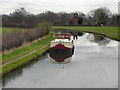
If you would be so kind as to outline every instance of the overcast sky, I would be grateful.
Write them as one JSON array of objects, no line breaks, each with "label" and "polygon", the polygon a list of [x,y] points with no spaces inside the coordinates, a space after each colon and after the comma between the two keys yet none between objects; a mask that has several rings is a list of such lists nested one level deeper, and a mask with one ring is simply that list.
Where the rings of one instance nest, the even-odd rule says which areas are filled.
[{"label": "overcast sky", "polygon": [[112,13],[118,13],[118,1],[120,0],[0,0],[0,13],[3,14],[8,14],[15,11],[15,9],[19,9],[17,8],[23,7],[29,12],[36,14],[46,11],[61,12],[61,11],[64,12],[73,12],[77,11],[82,12],[86,14],[91,10],[101,7],[105,7],[109,8]]}]

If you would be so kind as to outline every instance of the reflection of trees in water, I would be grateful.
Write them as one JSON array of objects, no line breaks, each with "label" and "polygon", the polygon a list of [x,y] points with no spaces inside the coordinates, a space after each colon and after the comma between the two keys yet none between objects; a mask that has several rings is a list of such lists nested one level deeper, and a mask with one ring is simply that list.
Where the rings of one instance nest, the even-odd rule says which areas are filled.
[{"label": "reflection of trees in water", "polygon": [[8,83],[12,80],[18,78],[16,77],[20,77],[21,76],[23,72],[23,68],[30,68],[33,64],[37,62],[38,61],[31,61],[30,63],[26,64],[26,65],[21,67],[21,68],[14,70],[16,71],[11,72],[8,74],[2,77],[2,82],[1,81],[0,83],[2,83],[2,88],[3,86],[4,88],[7,84]]},{"label": "reflection of trees in water", "polygon": [[110,41],[110,39],[105,37],[94,34],[89,34],[87,38],[89,40],[92,42],[98,43],[98,45],[103,46],[107,45]]},{"label": "reflection of trees in water", "polygon": [[3,87],[12,80],[16,78],[17,77],[21,76],[23,71],[24,70],[22,70],[12,73],[9,75],[5,77],[3,77],[2,82],[2,87]]},{"label": "reflection of trees in water", "polygon": [[73,34],[74,41],[76,39],[77,41],[78,37],[79,36],[83,36],[83,32],[71,31],[72,32],[70,32],[72,36]]},{"label": "reflection of trees in water", "polygon": [[78,36],[83,36],[85,34],[82,32],[78,32]]}]

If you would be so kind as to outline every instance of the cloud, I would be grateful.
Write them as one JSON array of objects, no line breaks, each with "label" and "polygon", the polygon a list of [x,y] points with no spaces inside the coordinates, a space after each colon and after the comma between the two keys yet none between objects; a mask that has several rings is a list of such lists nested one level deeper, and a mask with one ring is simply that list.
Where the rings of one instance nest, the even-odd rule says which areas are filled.
[{"label": "cloud", "polygon": [[87,13],[91,10],[94,9],[101,7],[107,7],[114,13],[118,13],[118,0],[108,0],[110,1],[104,0],[0,0],[0,13],[3,13],[8,14],[12,12],[16,9],[22,7],[23,7],[28,11],[32,13],[36,14],[46,11],[50,10],[48,11],[60,12],[62,11],[65,12],[63,11],[68,12],[73,12],[78,11],[82,12]]}]

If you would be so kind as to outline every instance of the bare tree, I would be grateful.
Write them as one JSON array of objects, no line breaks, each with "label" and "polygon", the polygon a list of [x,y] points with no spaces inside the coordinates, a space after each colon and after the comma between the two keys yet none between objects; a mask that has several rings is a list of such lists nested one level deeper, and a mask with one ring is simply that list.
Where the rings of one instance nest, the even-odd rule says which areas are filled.
[{"label": "bare tree", "polygon": [[100,8],[93,10],[90,12],[90,16],[93,17],[94,24],[98,24],[99,25],[104,24],[102,25],[107,25],[108,16],[111,14],[110,10],[105,7],[101,8]]}]

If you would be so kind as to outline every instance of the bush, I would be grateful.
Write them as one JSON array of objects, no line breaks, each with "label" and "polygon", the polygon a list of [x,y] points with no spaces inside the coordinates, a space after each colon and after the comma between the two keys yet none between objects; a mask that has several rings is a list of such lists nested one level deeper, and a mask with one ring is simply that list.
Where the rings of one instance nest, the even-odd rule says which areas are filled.
[{"label": "bush", "polygon": [[28,41],[32,41],[41,37],[41,32],[40,32],[36,29],[29,29],[25,31],[25,41],[28,42]]},{"label": "bush", "polygon": [[24,33],[18,30],[13,31],[15,32],[11,32],[7,33],[9,32],[4,32],[2,35],[2,50],[9,49],[14,47],[18,47],[21,46],[21,45],[24,41]]},{"label": "bush", "polygon": [[50,31],[51,25],[52,24],[46,21],[44,21],[42,22],[37,25],[37,29],[41,31],[42,35],[42,36],[47,35]]}]

